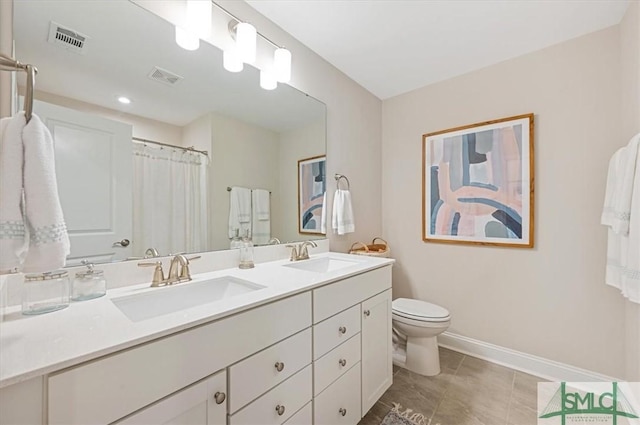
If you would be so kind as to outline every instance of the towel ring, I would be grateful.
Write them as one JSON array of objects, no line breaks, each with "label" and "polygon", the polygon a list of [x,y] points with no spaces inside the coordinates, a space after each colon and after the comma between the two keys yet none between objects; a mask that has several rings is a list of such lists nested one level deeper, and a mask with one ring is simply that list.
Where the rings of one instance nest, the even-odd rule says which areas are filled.
[{"label": "towel ring", "polygon": [[347,190],[350,190],[350,183],[347,177],[344,175],[336,173],[334,176],[334,177],[336,181],[336,186],[338,190],[340,189],[339,184],[341,179],[344,179],[346,182],[347,186]]}]

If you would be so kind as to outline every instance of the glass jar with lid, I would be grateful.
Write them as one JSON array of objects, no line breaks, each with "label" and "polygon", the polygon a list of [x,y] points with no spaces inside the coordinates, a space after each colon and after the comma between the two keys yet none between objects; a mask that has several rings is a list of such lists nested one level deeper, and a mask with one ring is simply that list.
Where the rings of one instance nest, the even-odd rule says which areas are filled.
[{"label": "glass jar with lid", "polygon": [[87,270],[76,272],[73,286],[71,299],[74,301],[84,301],[100,297],[106,295],[106,280],[104,276],[103,270],[94,269],[94,265],[83,260],[83,264],[87,267]]},{"label": "glass jar with lid", "polygon": [[25,274],[22,293],[22,313],[26,315],[33,315],[51,312],[68,307],[70,300],[70,285],[68,272],[64,270],[59,270],[43,273]]}]

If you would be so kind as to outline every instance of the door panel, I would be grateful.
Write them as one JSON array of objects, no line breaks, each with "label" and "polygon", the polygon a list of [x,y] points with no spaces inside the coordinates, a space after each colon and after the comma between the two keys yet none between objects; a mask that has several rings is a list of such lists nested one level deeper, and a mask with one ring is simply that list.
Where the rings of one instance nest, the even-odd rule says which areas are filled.
[{"label": "door panel", "polygon": [[108,261],[125,259],[131,255],[131,245],[124,247],[113,243],[132,237],[132,199],[131,195],[132,175],[132,127],[127,124],[39,101],[34,101],[34,112],[42,119],[54,138],[58,187],[61,203],[71,242],[71,252],[68,258],[68,265],[76,264],[82,259],[93,261]]},{"label": "door panel", "polygon": [[386,291],[367,300],[362,303],[362,416],[364,416],[373,405],[392,384],[392,347],[391,324],[391,290]]}]

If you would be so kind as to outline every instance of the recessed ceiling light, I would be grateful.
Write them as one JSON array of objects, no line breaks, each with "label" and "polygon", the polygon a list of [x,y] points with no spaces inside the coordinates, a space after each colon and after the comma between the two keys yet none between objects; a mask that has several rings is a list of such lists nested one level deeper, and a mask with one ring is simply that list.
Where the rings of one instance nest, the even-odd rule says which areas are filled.
[{"label": "recessed ceiling light", "polygon": [[123,96],[119,96],[121,97],[118,97],[118,101],[123,104],[130,104],[131,102],[132,101],[128,98]]}]

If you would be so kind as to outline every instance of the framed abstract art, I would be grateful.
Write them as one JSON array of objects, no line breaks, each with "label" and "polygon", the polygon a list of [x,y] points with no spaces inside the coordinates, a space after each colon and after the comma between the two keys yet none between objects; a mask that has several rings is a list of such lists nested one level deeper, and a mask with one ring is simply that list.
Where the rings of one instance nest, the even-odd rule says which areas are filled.
[{"label": "framed abstract art", "polygon": [[298,221],[300,234],[310,234],[321,235],[325,234],[321,230],[321,223],[324,205],[323,204],[324,194],[326,190],[326,156],[322,155],[304,159],[298,161]]},{"label": "framed abstract art", "polygon": [[534,174],[534,114],[527,114],[484,122],[426,134],[422,138],[423,160],[423,241],[428,242],[460,243],[529,248],[533,248]]}]

